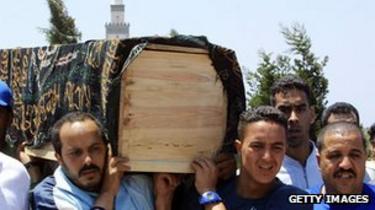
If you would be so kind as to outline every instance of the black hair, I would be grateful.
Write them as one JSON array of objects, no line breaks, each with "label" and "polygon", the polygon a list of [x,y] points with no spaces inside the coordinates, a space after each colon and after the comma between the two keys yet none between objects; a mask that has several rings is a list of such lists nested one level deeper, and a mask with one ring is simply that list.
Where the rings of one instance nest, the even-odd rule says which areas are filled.
[{"label": "black hair", "polygon": [[375,135],[375,123],[371,125],[368,131],[368,133],[370,137],[370,142],[373,141],[374,141]]},{"label": "black hair", "polygon": [[287,119],[285,115],[282,112],[275,108],[271,106],[260,106],[256,108],[256,109],[244,111],[240,116],[238,127],[238,135],[240,140],[242,141],[244,137],[244,134],[246,126],[251,123],[261,121],[267,121],[274,122],[280,125],[286,130],[287,130]]},{"label": "black hair", "polygon": [[349,132],[358,132],[360,133],[363,146],[363,147],[366,151],[366,141],[364,137],[363,133],[359,126],[353,123],[345,122],[334,122],[336,123],[332,123],[325,126],[320,132],[317,139],[316,145],[319,151],[323,151],[322,150],[324,147],[324,142],[327,135],[327,134],[332,133],[336,133],[343,134],[343,135]]},{"label": "black hair", "polygon": [[276,102],[275,95],[280,92],[284,93],[289,90],[294,89],[300,90],[304,92],[305,93],[309,103],[310,104],[312,103],[311,94],[310,88],[306,82],[296,75],[291,74],[287,74],[278,80],[272,85],[271,90],[271,96],[270,101],[272,106],[275,106]]},{"label": "black hair", "polygon": [[337,102],[331,105],[323,112],[321,120],[322,122],[322,126],[324,126],[328,124],[328,118],[329,118],[331,114],[354,114],[356,118],[356,125],[359,125],[360,120],[358,111],[357,110],[352,104],[345,102]]},{"label": "black hair", "polygon": [[60,132],[61,128],[65,123],[69,122],[69,123],[85,121],[86,120],[91,120],[97,125],[99,133],[104,143],[107,144],[108,140],[104,131],[102,124],[91,114],[83,112],[72,112],[67,114],[57,121],[49,131],[49,138],[51,141],[54,148],[55,152],[61,155],[61,150],[62,146],[60,136]]}]

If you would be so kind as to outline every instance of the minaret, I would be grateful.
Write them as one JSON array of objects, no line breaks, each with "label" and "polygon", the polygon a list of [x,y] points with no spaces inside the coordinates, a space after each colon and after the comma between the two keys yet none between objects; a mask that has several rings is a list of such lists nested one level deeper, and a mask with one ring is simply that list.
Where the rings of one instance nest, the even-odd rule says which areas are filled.
[{"label": "minaret", "polygon": [[125,7],[122,1],[123,0],[115,0],[111,5],[111,22],[105,24],[106,32],[106,39],[115,39],[113,38],[121,39],[128,38],[129,36],[129,23],[126,23],[124,18],[125,16]]}]

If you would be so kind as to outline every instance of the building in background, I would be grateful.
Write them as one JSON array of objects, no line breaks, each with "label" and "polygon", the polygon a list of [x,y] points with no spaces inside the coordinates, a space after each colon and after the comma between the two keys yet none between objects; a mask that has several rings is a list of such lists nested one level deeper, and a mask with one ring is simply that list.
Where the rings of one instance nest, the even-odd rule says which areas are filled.
[{"label": "building in background", "polygon": [[115,0],[113,1],[115,2],[110,5],[111,11],[111,22],[105,24],[106,32],[106,39],[116,39],[114,38],[120,39],[129,38],[129,23],[125,23],[125,7],[122,1],[123,0]]}]

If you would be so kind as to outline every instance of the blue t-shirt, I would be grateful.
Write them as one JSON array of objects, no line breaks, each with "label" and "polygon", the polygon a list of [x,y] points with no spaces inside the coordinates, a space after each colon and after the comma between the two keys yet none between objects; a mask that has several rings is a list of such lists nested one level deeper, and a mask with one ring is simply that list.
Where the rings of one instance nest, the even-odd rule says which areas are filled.
[{"label": "blue t-shirt", "polygon": [[218,192],[223,199],[227,210],[290,210],[308,210],[313,208],[312,204],[293,204],[289,203],[289,196],[293,194],[306,194],[308,193],[296,187],[289,185],[283,183],[277,179],[277,183],[271,193],[269,193],[266,197],[259,199],[249,199],[240,197],[236,192],[236,182],[234,178],[225,185],[218,189]]},{"label": "blue t-shirt", "polygon": [[[333,203],[328,204],[323,201],[319,204],[314,204],[314,210],[375,210],[375,185],[365,184],[364,182],[363,187],[362,195],[368,195],[369,197],[369,203],[365,203],[351,204],[353,203],[347,204],[331,204]],[[323,185],[319,185],[312,188],[308,190],[311,194],[320,194],[322,189]]]}]

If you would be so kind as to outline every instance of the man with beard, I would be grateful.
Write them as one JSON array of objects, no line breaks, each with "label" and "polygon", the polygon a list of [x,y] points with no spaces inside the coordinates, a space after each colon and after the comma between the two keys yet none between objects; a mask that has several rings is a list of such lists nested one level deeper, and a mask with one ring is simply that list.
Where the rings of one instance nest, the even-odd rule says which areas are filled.
[{"label": "man with beard", "polygon": [[[48,177],[37,185],[33,193],[33,209],[75,209],[79,210],[83,209],[98,210],[124,209],[129,210],[150,210],[154,209],[151,179],[145,175],[131,175],[123,176],[124,172],[129,170],[128,160],[124,157],[112,157],[102,126],[91,114],[79,112],[74,112],[66,115],[54,124],[50,131],[50,139],[52,142],[59,165],[52,176]],[[167,178],[161,177],[155,179],[161,181],[170,183]],[[157,192],[165,191],[165,189],[154,189]],[[155,186],[165,187],[167,184],[159,184]],[[163,203],[157,202],[161,207]],[[159,195],[155,197],[162,199]],[[171,193],[175,189],[171,189]]]},{"label": "man with beard", "polygon": [[312,186],[323,183],[316,158],[317,151],[314,144],[309,138],[310,126],[314,123],[315,117],[314,107],[311,104],[311,95],[309,86],[301,79],[294,75],[286,75],[275,83],[272,88],[271,104],[285,114],[288,119],[287,143],[288,145],[285,157],[281,168],[277,176],[282,182],[296,186],[302,189],[306,189]]},{"label": "man with beard", "polygon": [[[0,209],[11,209],[24,210],[28,209],[28,193],[30,182],[30,178],[25,168],[22,163],[15,159],[1,152],[0,153]],[[7,128],[8,128],[12,121],[13,116],[12,111],[12,94],[10,89],[6,83],[0,80],[0,149],[2,152],[6,144],[5,140]]]},{"label": "man with beard", "polygon": [[[317,144],[318,150],[319,152],[317,156],[321,170],[324,183],[315,187],[309,191],[313,194],[324,194],[326,199],[322,203],[314,205],[314,209],[355,209],[375,209],[375,186],[363,183],[365,171],[365,163],[367,158],[367,154],[365,149],[366,145],[364,137],[359,127],[353,123],[343,122],[336,122],[338,123],[329,124],[323,128],[318,137]],[[351,198],[348,196],[355,196],[357,199],[339,199],[334,202],[328,197],[333,195],[339,195],[343,198]],[[357,195],[364,195],[365,197]]]}]

